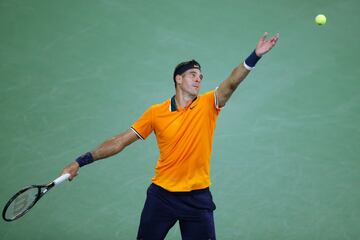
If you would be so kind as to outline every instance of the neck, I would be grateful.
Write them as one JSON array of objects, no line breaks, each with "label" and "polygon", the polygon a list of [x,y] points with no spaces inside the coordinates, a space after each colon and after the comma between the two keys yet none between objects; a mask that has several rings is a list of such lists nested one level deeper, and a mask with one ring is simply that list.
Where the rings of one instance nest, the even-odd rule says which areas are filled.
[{"label": "neck", "polygon": [[175,98],[177,106],[182,106],[180,107],[185,108],[198,96],[194,95],[190,95],[177,89],[176,92]]}]

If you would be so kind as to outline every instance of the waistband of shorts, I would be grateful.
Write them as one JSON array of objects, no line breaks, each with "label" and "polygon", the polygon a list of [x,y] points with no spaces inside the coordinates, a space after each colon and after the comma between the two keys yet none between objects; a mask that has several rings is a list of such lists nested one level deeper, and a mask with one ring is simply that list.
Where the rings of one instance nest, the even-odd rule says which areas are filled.
[{"label": "waistband of shorts", "polygon": [[188,195],[199,194],[203,193],[208,192],[210,191],[209,187],[203,189],[199,189],[185,192],[172,192],[165,189],[160,186],[157,185],[153,183],[152,182],[149,188],[153,188],[160,191],[173,194],[176,195]]}]

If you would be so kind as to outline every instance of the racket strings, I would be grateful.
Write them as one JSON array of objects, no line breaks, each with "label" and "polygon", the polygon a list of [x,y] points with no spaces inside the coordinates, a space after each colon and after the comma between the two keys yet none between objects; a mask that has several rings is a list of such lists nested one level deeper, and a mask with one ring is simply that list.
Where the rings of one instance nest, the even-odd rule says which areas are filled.
[{"label": "racket strings", "polygon": [[30,188],[16,196],[16,198],[11,202],[6,211],[5,216],[8,219],[14,219],[18,217],[32,207],[38,197],[39,192],[38,188]]}]

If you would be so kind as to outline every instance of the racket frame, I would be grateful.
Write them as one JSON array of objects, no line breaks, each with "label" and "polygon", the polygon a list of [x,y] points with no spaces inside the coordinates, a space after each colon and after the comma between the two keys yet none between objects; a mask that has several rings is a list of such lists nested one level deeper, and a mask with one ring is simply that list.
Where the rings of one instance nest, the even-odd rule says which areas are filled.
[{"label": "racket frame", "polygon": [[[3,219],[8,222],[14,221],[15,220],[25,215],[30,209],[34,207],[34,206],[40,199],[46,193],[56,185],[61,183],[69,178],[70,174],[67,173],[59,177],[50,183],[45,185],[31,185],[24,188],[20,190],[12,196],[6,204],[3,210],[2,215]],[[29,207],[21,213],[10,219],[6,217],[6,212],[11,204],[18,196],[31,188],[37,188],[38,191],[35,199]]]}]

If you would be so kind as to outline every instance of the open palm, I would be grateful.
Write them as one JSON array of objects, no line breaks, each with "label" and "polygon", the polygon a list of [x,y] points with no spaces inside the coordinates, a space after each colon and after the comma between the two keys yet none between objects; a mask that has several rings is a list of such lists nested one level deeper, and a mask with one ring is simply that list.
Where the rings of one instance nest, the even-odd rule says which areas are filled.
[{"label": "open palm", "polygon": [[266,39],[268,35],[268,34],[266,31],[261,37],[259,40],[258,44],[256,46],[256,51],[255,49],[256,55],[260,57],[269,51],[275,46],[277,41],[279,38],[279,33],[275,34],[272,38],[268,39]]}]

